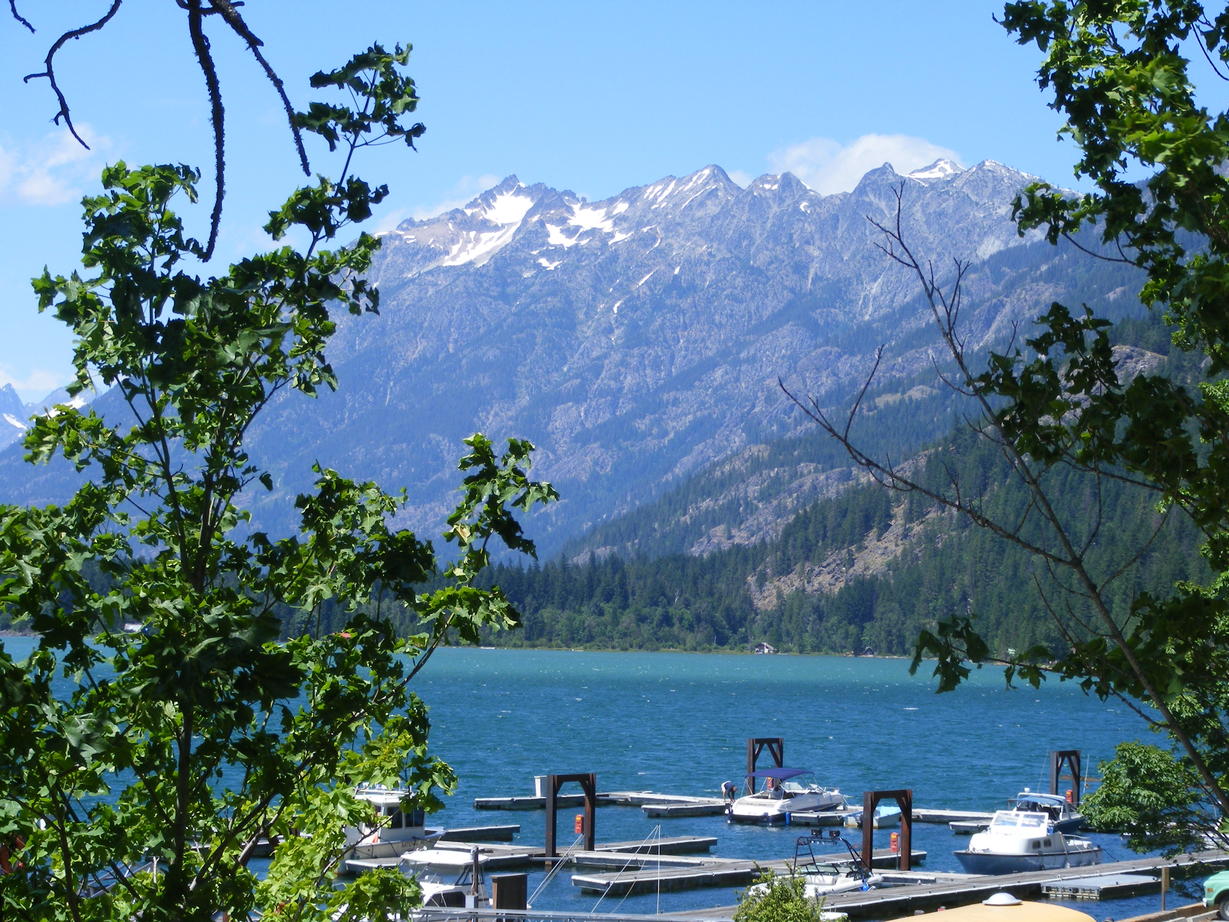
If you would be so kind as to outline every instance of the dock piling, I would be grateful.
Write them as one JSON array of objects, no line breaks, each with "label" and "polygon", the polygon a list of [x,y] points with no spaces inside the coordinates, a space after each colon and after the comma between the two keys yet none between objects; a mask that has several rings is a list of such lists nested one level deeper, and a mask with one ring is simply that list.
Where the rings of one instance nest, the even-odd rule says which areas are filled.
[{"label": "dock piling", "polygon": [[759,756],[766,750],[773,759],[776,767],[784,767],[783,752],[784,741],[782,737],[773,738],[751,738],[747,739],[746,780],[747,793],[754,794],[756,782],[752,776],[757,769]]},{"label": "dock piling", "polygon": [[895,800],[901,811],[898,859],[898,870],[907,871],[911,868],[912,789],[899,789],[897,790],[873,791],[864,792],[863,807],[862,861],[866,869],[870,870],[874,847],[874,824],[872,820],[876,806],[883,800]]},{"label": "dock piling", "polygon": [[585,849],[591,851],[595,849],[596,838],[595,833],[596,773],[584,773],[582,774],[551,774],[546,776],[545,804],[546,814],[545,852],[547,858],[559,857],[556,847],[556,819],[559,789],[564,784],[575,781],[581,785],[584,798],[584,827]]}]

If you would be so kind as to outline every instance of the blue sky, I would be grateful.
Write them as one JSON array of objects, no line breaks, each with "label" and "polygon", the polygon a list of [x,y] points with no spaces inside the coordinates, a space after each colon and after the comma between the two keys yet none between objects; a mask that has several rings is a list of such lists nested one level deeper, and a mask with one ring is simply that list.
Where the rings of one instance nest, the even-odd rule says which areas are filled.
[{"label": "blue sky", "polygon": [[[417,115],[428,127],[417,152],[387,147],[361,163],[359,173],[393,188],[380,225],[462,204],[508,174],[594,199],[717,163],[739,181],[788,169],[822,193],[848,189],[862,173],[888,160],[902,173],[945,155],[967,166],[989,158],[1061,184],[1072,185],[1073,148],[1055,137],[1061,122],[1035,83],[1037,50],[1018,46],[993,20],[1002,2],[886,0],[743,3],[710,2],[418,2],[414,0],[249,0],[242,10],[298,103],[306,105],[309,73],[336,65],[372,41],[413,43],[411,69],[422,99]],[[126,3],[106,30],[67,44],[59,57],[60,80],[92,149],[86,152],[49,121],[57,108],[45,80],[24,82],[62,31],[103,14],[110,0],[55,4],[18,0],[17,7],[39,31],[32,35],[0,11],[0,77],[6,116],[0,124],[0,205],[5,233],[0,256],[0,384],[12,383],[26,400],[37,399],[68,378],[70,341],[56,320],[38,314],[27,281],[47,264],[54,272],[71,272],[80,249],[80,197],[95,188],[99,169],[106,161],[210,163],[208,112],[181,14],[172,3]],[[275,94],[235,40],[220,33],[215,41],[229,123],[229,187],[220,257],[231,259],[263,244],[259,226],[297,181],[296,164]],[[202,234],[204,214],[188,218]]]}]

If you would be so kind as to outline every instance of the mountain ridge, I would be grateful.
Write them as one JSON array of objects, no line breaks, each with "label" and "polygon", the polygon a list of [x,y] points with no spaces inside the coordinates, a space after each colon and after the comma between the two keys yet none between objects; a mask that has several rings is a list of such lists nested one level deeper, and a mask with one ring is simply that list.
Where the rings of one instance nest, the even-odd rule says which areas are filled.
[{"label": "mountain ridge", "polygon": [[[628,189],[598,202],[510,175],[466,204],[431,218],[405,221],[386,234],[369,276],[382,292],[380,315],[340,319],[329,353],[342,387],[315,400],[280,394],[251,435],[249,446],[279,482],[277,492],[250,497],[255,526],[275,533],[290,529],[285,494],[305,488],[313,462],[394,488],[408,486],[410,502],[402,521],[428,537],[439,532],[458,479],[454,468],[465,436],[480,430],[495,440],[524,437],[538,445],[536,475],[556,482],[564,500],[526,525],[546,556],[599,523],[629,511],[724,458],[807,428],[777,384],[781,378],[825,405],[839,405],[861,384],[877,347],[886,346],[881,385],[884,399],[913,392],[930,366],[934,342],[917,282],[876,249],[878,233],[867,218],[894,220],[899,193],[902,220],[913,245],[938,265],[981,253],[966,279],[966,328],[971,349],[1004,339],[1014,324],[1070,290],[1070,253],[1018,233],[1010,220],[1011,198],[1031,178],[990,160],[967,169],[939,160],[906,177],[886,165],[868,172],[852,191],[821,196],[790,174],[766,174],[741,187],[718,165]],[[64,492],[51,471],[18,478],[11,450],[0,458],[4,498],[23,502]],[[752,519],[775,501],[744,511]]]}]

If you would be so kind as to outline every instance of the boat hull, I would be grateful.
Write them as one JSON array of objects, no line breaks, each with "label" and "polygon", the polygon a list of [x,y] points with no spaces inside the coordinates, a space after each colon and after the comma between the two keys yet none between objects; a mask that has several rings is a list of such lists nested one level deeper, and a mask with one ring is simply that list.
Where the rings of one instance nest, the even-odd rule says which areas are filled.
[{"label": "boat hull", "polygon": [[727,814],[730,821],[740,823],[766,825],[789,823],[791,814],[802,812],[826,812],[844,808],[844,798],[837,792],[820,793],[806,793],[786,798],[772,799],[756,796],[740,798],[730,805]]},{"label": "boat hull", "polygon": [[993,875],[1096,865],[1100,861],[1101,847],[1094,845],[1087,847],[1070,848],[1060,852],[1046,852],[1031,854],[1002,854],[958,849],[954,853],[966,872],[973,874]]}]

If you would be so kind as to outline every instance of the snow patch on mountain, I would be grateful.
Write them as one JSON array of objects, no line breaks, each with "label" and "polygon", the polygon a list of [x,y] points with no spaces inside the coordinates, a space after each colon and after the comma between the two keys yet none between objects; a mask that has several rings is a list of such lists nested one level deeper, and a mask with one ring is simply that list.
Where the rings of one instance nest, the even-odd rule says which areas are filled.
[{"label": "snow patch on mountain", "polygon": [[524,187],[517,183],[513,188],[501,190],[486,202],[486,195],[469,204],[463,211],[484,227],[461,231],[445,257],[435,264],[439,266],[459,266],[465,264],[482,265],[512,240],[528,213],[536,203],[531,196],[524,194]]},{"label": "snow patch on mountain", "polygon": [[457,266],[468,263],[481,266],[510,241],[520,224],[510,224],[495,231],[488,232],[464,231],[446,257],[437,264],[441,266]]},{"label": "snow patch on mountain", "polygon": [[519,187],[514,191],[505,191],[496,196],[490,204],[485,206],[474,203],[465,209],[466,213],[479,216],[495,224],[502,225],[519,225],[535,203],[533,199],[520,191],[524,187]]},{"label": "snow patch on mountain", "polygon": [[943,180],[965,171],[959,165],[950,159],[941,158],[926,166],[906,174],[906,178],[924,182]]},{"label": "snow patch on mountain", "polygon": [[579,241],[579,236],[575,231],[570,237],[564,230],[564,225],[558,225],[544,222],[547,232],[547,240],[550,245],[567,248],[576,245]]},{"label": "snow patch on mountain", "polygon": [[651,209],[669,208],[680,211],[684,209],[694,200],[709,190],[721,187],[733,189],[738,188],[718,166],[708,166],[682,179],[669,177],[643,188],[640,196],[643,201],[651,203]]},{"label": "snow patch on mountain", "polygon": [[607,233],[614,233],[614,227],[611,219],[612,209],[575,204],[572,209],[572,215],[567,223],[578,228],[583,232],[589,230],[601,230]]}]

